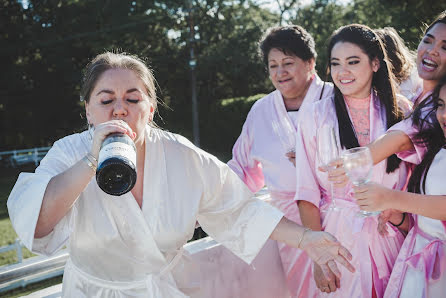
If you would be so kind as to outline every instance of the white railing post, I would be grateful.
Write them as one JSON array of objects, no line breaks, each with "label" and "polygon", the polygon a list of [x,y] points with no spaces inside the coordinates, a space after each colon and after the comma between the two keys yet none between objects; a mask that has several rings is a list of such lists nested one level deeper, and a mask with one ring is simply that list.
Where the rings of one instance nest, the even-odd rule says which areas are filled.
[{"label": "white railing post", "polygon": [[23,260],[22,249],[21,241],[18,239],[16,239],[15,243],[16,247],[16,251],[17,255],[18,263],[22,263]]},{"label": "white railing post", "polygon": [[38,149],[36,148],[34,148],[34,161],[36,168],[38,164]]}]

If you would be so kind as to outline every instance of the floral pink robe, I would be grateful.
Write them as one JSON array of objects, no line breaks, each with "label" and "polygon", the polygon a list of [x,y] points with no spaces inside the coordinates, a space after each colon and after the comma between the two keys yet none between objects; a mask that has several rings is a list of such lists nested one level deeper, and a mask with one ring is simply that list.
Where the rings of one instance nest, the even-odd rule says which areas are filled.
[{"label": "floral pink robe", "polygon": [[[266,184],[271,195],[271,203],[283,212],[287,218],[297,223],[301,223],[300,217],[296,202],[294,201],[296,180],[295,173],[295,168],[285,155],[289,150],[294,150],[297,125],[296,123],[306,106],[313,102],[331,95],[333,88],[331,83],[323,83],[317,75],[315,75],[305,97],[299,112],[293,112],[287,113],[281,94],[278,89],[256,102],[250,111],[244,124],[242,131],[233,148],[233,158],[227,163],[248,186],[253,192],[257,192]],[[278,243],[280,253],[290,292],[293,297],[315,297],[315,284],[311,272],[311,261],[303,251]]]},{"label": "floral pink robe", "polygon": [[[295,200],[304,200],[312,203],[322,211],[327,211],[321,213],[322,226],[324,230],[331,233],[345,246],[349,249],[353,256],[352,264],[356,267],[356,273],[351,273],[344,268],[340,268],[342,275],[340,289],[330,294],[320,293],[320,296],[341,297],[372,297],[372,286],[374,285],[377,296],[382,298],[400,248],[404,240],[403,235],[395,228],[390,230],[389,236],[383,238],[377,231],[377,217],[362,218],[357,216],[359,209],[353,197],[351,185],[336,190],[337,197],[336,205],[342,209],[338,211],[325,210],[331,201],[327,174],[318,170],[319,163],[316,152],[317,150],[316,135],[318,128],[324,125],[329,125],[335,128],[336,133],[338,133],[338,125],[333,98],[313,104],[300,118],[299,123],[300,127],[296,144],[296,160],[300,161],[296,169],[297,183]],[[399,168],[392,173],[386,175],[386,160],[374,166],[371,180],[393,189],[402,189],[406,186],[408,172],[406,165],[403,161]],[[370,106],[370,141],[374,140],[386,132],[385,117],[384,109],[376,96],[372,95]]]}]

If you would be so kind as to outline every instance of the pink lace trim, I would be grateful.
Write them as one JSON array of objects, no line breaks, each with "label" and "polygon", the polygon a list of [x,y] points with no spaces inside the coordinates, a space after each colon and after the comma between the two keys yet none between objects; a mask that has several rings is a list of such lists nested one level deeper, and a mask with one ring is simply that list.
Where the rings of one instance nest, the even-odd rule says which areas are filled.
[{"label": "pink lace trim", "polygon": [[364,146],[370,143],[370,108],[371,94],[367,97],[362,99],[350,98],[344,95],[344,99],[348,107],[353,125],[356,132],[356,134],[360,146]]}]

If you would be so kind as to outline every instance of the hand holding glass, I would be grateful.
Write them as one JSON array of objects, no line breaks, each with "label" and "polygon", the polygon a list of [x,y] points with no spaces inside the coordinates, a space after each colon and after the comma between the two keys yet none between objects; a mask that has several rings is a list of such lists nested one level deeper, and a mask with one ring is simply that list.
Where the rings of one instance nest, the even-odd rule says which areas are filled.
[{"label": "hand holding glass", "polygon": [[[373,160],[370,151],[368,147],[357,147],[345,151],[342,155],[343,162],[345,171],[347,175],[351,181],[355,186],[359,186],[369,183],[373,168]],[[361,210],[357,216],[365,217],[378,215],[381,212],[370,212]]]},{"label": "hand holding glass", "polygon": [[277,121],[276,120],[272,120],[271,122],[274,133],[277,135],[286,153],[295,151],[295,140],[292,136],[296,133],[295,131],[287,119],[283,119],[282,124],[282,125]]},{"label": "hand holding glass", "polygon": [[[330,163],[335,160],[339,157],[339,149],[337,141],[336,133],[334,127],[326,125],[323,125],[318,129],[317,134],[317,157],[319,161],[319,167],[324,171],[328,171],[333,168],[330,167]],[[330,182],[330,190],[331,202],[327,210],[339,210],[340,208],[336,206],[334,195],[334,187],[332,182]]]}]

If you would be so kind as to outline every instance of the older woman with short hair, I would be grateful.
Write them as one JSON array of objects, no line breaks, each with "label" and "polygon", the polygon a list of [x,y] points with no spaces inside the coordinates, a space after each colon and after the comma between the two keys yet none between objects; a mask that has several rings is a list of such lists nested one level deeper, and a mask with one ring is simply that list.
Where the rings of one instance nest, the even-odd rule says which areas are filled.
[{"label": "older woman with short hair", "polygon": [[[302,111],[306,106],[315,101],[322,100],[332,94],[333,84],[323,82],[316,73],[315,68],[317,55],[313,38],[306,30],[299,26],[294,25],[270,28],[260,42],[261,55],[272,83],[276,90],[256,102],[248,114],[241,133],[233,148],[233,158],[227,163],[254,193],[267,184],[271,197],[271,203],[282,211],[287,218],[297,223],[301,223],[298,207],[294,199],[296,188],[296,177],[294,163],[295,136],[297,131],[297,122]],[[307,255],[302,251],[279,242],[279,249],[290,292],[293,297],[312,297],[317,294],[308,290],[317,288],[308,286],[314,282],[311,273],[311,263]]]}]

